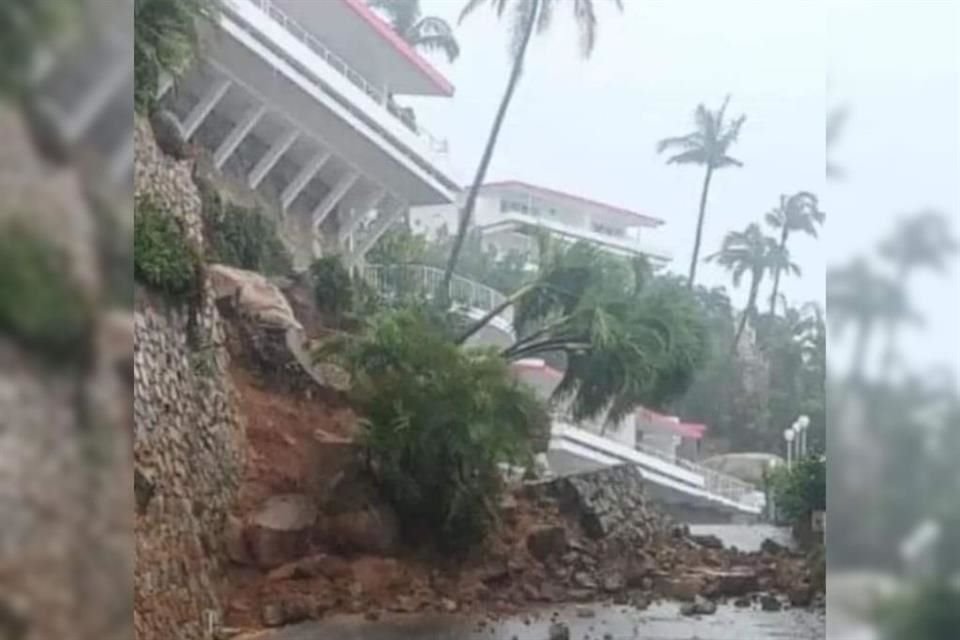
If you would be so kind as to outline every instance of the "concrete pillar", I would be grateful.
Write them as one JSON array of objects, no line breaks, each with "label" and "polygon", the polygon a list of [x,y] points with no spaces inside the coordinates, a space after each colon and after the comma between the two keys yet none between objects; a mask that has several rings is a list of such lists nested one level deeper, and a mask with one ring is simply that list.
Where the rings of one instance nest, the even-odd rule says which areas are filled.
[{"label": "concrete pillar", "polygon": [[340,238],[341,244],[354,233],[358,225],[369,212],[379,206],[387,196],[386,190],[380,187],[377,187],[353,209],[352,215],[344,224],[340,231]]},{"label": "concrete pillar", "polygon": [[291,147],[299,136],[299,131],[296,129],[292,129],[277,140],[268,150],[257,164],[251,171],[248,177],[248,184],[252,189],[256,189],[269,172],[276,164],[279,160]]},{"label": "concrete pillar", "polygon": [[156,96],[156,100],[160,100],[172,87],[174,83],[173,75],[165,71],[161,71],[158,82],[158,86]]},{"label": "concrete pillar", "polygon": [[217,169],[221,169],[225,163],[250,132],[256,125],[266,112],[266,106],[257,104],[251,107],[234,127],[217,149],[214,154],[214,163]]},{"label": "concrete pillar", "polygon": [[284,189],[281,195],[281,206],[284,211],[289,208],[308,183],[331,157],[331,153],[327,151],[320,151],[309,161],[302,168],[295,178]]},{"label": "concrete pillar", "polygon": [[368,234],[356,245],[354,253],[359,256],[365,255],[388,228],[407,208],[405,204],[399,203],[391,210],[383,211]]},{"label": "concrete pillar", "polygon": [[232,85],[232,81],[228,78],[222,78],[212,86],[191,111],[184,122],[183,138],[188,141],[227,92]]},{"label": "concrete pillar", "polygon": [[336,184],[327,195],[317,206],[312,213],[311,217],[313,229],[317,229],[337,204],[353,186],[359,178],[359,173],[348,169],[347,171]]}]

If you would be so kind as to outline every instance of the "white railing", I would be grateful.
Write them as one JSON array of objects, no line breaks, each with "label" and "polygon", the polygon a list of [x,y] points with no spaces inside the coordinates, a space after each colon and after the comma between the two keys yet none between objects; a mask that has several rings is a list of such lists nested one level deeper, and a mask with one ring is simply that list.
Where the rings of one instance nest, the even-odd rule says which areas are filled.
[{"label": "white railing", "polygon": [[613,235],[600,232],[584,226],[580,226],[556,219],[515,211],[502,211],[497,214],[495,221],[485,227],[492,230],[507,223],[511,223],[544,229],[575,240],[585,240],[625,252],[634,253],[639,253],[667,260],[671,259],[673,253],[663,247],[648,242],[644,239]]},{"label": "white railing", "polygon": [[[635,450],[685,470],[703,478],[704,482],[703,488],[708,492],[734,502],[748,506],[762,506],[762,495],[753,485],[732,476],[718,472],[654,447],[637,442],[632,446]],[[575,425],[579,424],[565,412],[555,412],[554,418],[564,424]],[[599,424],[595,422],[591,424],[595,434]],[[579,426],[575,427],[591,433],[591,430]]]},{"label": "white railing", "polygon": [[327,63],[332,68],[369,96],[388,113],[425,140],[433,151],[445,154],[449,151],[447,141],[432,134],[422,126],[402,116],[399,109],[391,108],[389,97],[384,90],[371,84],[364,76],[354,69],[295,20],[289,16],[271,0],[248,0]]},{"label": "white railing", "polygon": [[[363,276],[379,294],[399,297],[409,295],[433,298],[442,284],[444,271],[438,268],[424,265],[390,265],[368,264],[361,268]],[[450,283],[450,300],[459,306],[486,312],[491,311],[504,302],[507,297],[490,287],[455,274]],[[508,323],[512,323],[512,308],[508,308],[500,315]]]}]

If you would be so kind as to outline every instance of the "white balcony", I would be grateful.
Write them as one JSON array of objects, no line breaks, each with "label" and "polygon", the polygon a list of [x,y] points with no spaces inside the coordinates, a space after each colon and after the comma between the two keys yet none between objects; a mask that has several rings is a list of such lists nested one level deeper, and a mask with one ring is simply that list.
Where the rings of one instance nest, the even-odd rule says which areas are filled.
[{"label": "white balcony", "polygon": [[513,211],[501,212],[496,215],[496,221],[483,225],[482,228],[485,234],[493,234],[527,228],[541,229],[574,242],[579,241],[587,241],[601,246],[616,253],[624,255],[644,255],[656,260],[669,261],[672,257],[670,250],[647,241],[626,236],[619,236],[598,232],[586,227],[574,225],[560,220]]},{"label": "white balcony", "polygon": [[[420,125],[402,117],[398,110],[388,107],[386,88],[375,86],[272,0],[225,0],[219,27],[231,38],[213,37],[209,54],[228,73],[253,91],[271,92],[262,96],[266,102],[285,103],[288,118],[307,121],[319,114],[331,113],[357,133],[376,145],[394,161],[415,174],[437,194],[433,197],[409,197],[410,203],[451,201],[455,195],[457,182],[449,164],[446,142],[433,135]],[[342,133],[335,127],[327,127],[321,140],[354,165],[370,164],[355,148],[359,146],[346,132]],[[312,7],[330,18],[343,19],[349,14],[338,13],[334,8],[346,6],[346,0],[327,0]],[[306,113],[303,102],[285,94],[294,91],[294,86],[317,102],[315,113]],[[268,66],[264,71],[244,62],[251,52]],[[292,82],[291,88],[278,86],[277,75]],[[246,55],[235,44],[243,45]]]}]

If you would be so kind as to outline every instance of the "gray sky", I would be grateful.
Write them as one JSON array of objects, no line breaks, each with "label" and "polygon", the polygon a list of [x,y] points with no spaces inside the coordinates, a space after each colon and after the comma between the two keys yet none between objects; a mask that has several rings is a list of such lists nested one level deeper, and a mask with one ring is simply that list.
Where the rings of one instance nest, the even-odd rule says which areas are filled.
[{"label": "gray sky", "polygon": [[[727,230],[739,229],[756,220],[778,202],[779,194],[804,189],[822,193],[824,180],[825,43],[822,12],[816,4],[785,2],[711,2],[626,0],[623,15],[614,10],[612,1],[598,0],[600,24],[597,47],[591,59],[580,59],[572,20],[565,11],[558,15],[552,32],[536,40],[500,139],[487,179],[518,179],[632,207],[666,220],[655,240],[674,250],[673,269],[686,274],[693,240],[703,169],[666,165],[654,148],[660,138],[692,130],[692,112],[700,101],[716,108],[728,92],[733,95],[729,112],[749,116],[733,154],[745,163],[745,168],[723,170],[713,180],[701,256],[716,250]],[[458,90],[453,100],[417,100],[418,120],[450,141],[452,158],[465,183],[471,180],[509,72],[506,29],[485,6],[456,29],[463,53],[453,66],[436,60]],[[790,247],[805,276],[785,279],[783,289],[793,302],[824,297],[824,246],[811,239],[798,237]],[[456,22],[462,0],[421,0],[425,12]],[[729,283],[727,274],[713,266],[701,264],[699,281],[710,284]],[[745,285],[736,300],[745,298]]]},{"label": "gray sky", "polygon": [[[624,14],[614,11],[612,2],[600,1],[599,44],[590,60],[580,59],[570,15],[558,14],[553,32],[535,41],[487,179],[520,179],[636,208],[667,220],[657,240],[674,250],[673,271],[687,272],[702,174],[700,168],[667,166],[654,148],[658,138],[688,132],[697,102],[715,106],[731,92],[731,112],[749,116],[733,154],[745,162],[743,169],[728,169],[715,176],[705,228],[704,255],[717,249],[725,232],[757,220],[777,202],[780,194],[805,189],[823,194],[829,221],[820,241],[797,236],[790,247],[804,277],[785,279],[783,289],[793,303],[824,299],[826,263],[841,264],[855,253],[867,251],[892,228],[895,215],[932,205],[957,220],[960,135],[958,89],[960,14],[956,0],[798,2],[794,1],[624,0]],[[457,28],[463,54],[453,66],[434,58],[458,89],[454,99],[417,100],[419,121],[450,141],[453,160],[465,183],[472,178],[507,77],[506,31],[489,9],[483,8]],[[914,365],[960,362],[960,268],[950,278],[919,277],[912,285],[916,305],[926,318],[926,326],[905,338]],[[826,186],[824,178],[824,126],[828,73],[832,84],[830,103],[842,101],[851,107],[851,121],[834,154],[850,175],[843,184]],[[421,0],[425,12],[456,22],[463,0]],[[727,275],[712,265],[700,265],[701,283],[730,284]],[[831,353],[843,353],[842,342],[831,338]],[[746,295],[744,286],[733,297],[741,305]]]}]

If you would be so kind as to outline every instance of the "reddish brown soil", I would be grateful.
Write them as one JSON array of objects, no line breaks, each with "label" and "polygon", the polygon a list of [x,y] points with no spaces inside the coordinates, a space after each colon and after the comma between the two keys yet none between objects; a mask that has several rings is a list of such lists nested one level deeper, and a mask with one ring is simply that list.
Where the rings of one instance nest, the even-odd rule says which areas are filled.
[{"label": "reddish brown soil", "polygon": [[330,391],[299,395],[269,391],[259,384],[255,376],[239,367],[234,367],[231,372],[238,399],[239,408],[246,421],[246,434],[249,447],[246,475],[241,487],[239,500],[235,510],[239,514],[248,513],[272,494],[303,491],[309,470],[307,466],[311,440],[320,437],[352,437],[356,423],[355,416],[343,400]]}]

